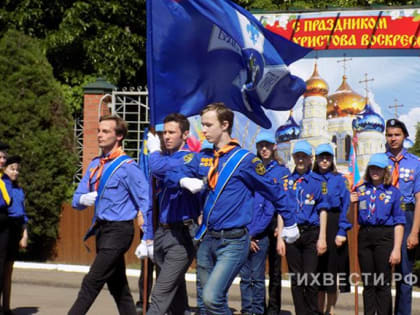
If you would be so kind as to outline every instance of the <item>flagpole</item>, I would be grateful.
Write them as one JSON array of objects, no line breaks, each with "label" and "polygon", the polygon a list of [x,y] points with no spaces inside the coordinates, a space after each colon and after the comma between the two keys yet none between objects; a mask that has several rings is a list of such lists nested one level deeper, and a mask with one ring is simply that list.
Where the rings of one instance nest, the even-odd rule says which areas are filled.
[{"label": "flagpole", "polygon": [[[354,298],[355,304],[355,315],[359,314],[358,308],[359,304],[358,297],[358,287],[359,277],[356,271],[358,270],[358,231],[359,227],[358,222],[358,203],[356,202],[352,202],[351,205],[351,209],[353,212],[353,240],[354,252],[353,267],[353,271],[356,276],[355,287],[355,294]],[[354,189],[353,187],[352,192]]]},{"label": "flagpole", "polygon": [[[353,212],[353,240],[354,252],[353,267],[353,271],[356,276],[355,287],[355,294],[354,298],[355,304],[355,315],[359,314],[358,286],[358,283],[360,278],[358,273],[359,269],[358,250],[358,233],[359,229],[358,218],[358,202],[351,202],[351,209]],[[356,181],[359,181],[358,175],[359,173],[357,162],[357,153],[356,148],[358,139],[356,130],[353,129],[353,135],[352,142],[354,158],[353,169],[353,180],[352,187],[351,191],[354,192],[359,183]]]},{"label": "flagpole", "polygon": [[144,266],[143,289],[143,299],[142,310],[144,315],[147,313],[148,295],[148,291],[147,293],[148,287],[148,262],[149,258],[145,256],[144,261]]}]

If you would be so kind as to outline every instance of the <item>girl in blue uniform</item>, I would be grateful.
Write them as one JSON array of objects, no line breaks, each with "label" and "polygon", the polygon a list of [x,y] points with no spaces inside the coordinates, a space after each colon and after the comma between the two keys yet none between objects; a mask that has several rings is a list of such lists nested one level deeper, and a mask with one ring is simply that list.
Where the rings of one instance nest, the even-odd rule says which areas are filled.
[{"label": "girl in blue uniform", "polygon": [[401,195],[398,189],[391,185],[391,175],[388,169],[388,159],[386,154],[378,153],[371,156],[365,175],[365,182],[351,194],[351,202],[358,202],[358,220],[360,227],[358,238],[358,256],[364,290],[363,291],[364,314],[392,315],[391,281],[392,267],[401,261],[401,247],[404,230],[405,216],[400,207],[400,201]]},{"label": "girl in blue uniform", "polygon": [[11,284],[13,265],[17,255],[20,246],[22,249],[27,247],[28,236],[26,226],[28,219],[25,210],[24,202],[25,198],[24,192],[19,186],[17,181],[19,173],[21,158],[17,156],[11,156],[13,157],[8,157],[5,165],[3,177],[10,179],[12,183],[11,197],[13,201],[8,209],[8,223],[9,237],[4,274],[3,303],[2,305],[4,314],[12,314],[10,310],[10,302]]},{"label": "girl in blue uniform", "polygon": [[[319,268],[321,283],[318,294],[319,306],[320,312],[327,314],[334,314],[334,309],[338,298],[337,291],[337,274],[349,274],[348,251],[346,233],[352,226],[346,217],[350,202],[350,194],[346,186],[346,181],[342,174],[338,173],[334,161],[334,152],[332,146],[327,143],[318,146],[315,151],[316,158],[313,171],[323,176],[327,184],[327,198],[330,208],[328,212],[327,223],[327,252],[319,258]],[[340,291],[349,292],[349,284],[347,280],[347,286],[340,282]],[[327,293],[327,303],[325,308],[325,296]]]},{"label": "girl in blue uniform", "polygon": [[291,277],[292,294],[296,315],[310,315],[319,314],[318,305],[318,289],[316,276],[318,263],[318,256],[324,254],[327,248],[326,235],[327,211],[329,207],[326,197],[327,190],[326,181],[318,174],[311,172],[312,158],[312,147],[307,141],[303,140],[297,142],[293,149],[293,156],[295,168],[292,174],[283,178],[283,188],[287,195],[287,199],[284,204],[284,208],[294,209],[297,222],[300,233],[300,237],[296,242],[286,245],[286,254],[289,270]]},{"label": "girl in blue uniform", "polygon": [[[265,265],[267,253],[270,243],[270,239],[274,239],[274,256],[269,258],[279,264],[270,263],[270,275],[277,270],[279,284],[277,290],[276,304],[280,303],[281,273],[281,261],[276,249],[276,243],[277,239],[274,235],[274,230],[271,223],[274,219],[277,226],[277,215],[274,216],[274,209],[273,205],[259,194],[255,192],[254,209],[251,223],[247,227],[251,237],[250,250],[248,258],[240,271],[241,280],[240,284],[241,294],[242,314],[264,314],[265,308]],[[262,161],[266,170],[266,175],[275,183],[280,182],[281,178],[290,172],[280,163],[276,153],[276,144],[274,136],[270,133],[266,132],[262,132],[257,135],[256,141],[257,155]],[[279,305],[276,314],[281,310]]]}]

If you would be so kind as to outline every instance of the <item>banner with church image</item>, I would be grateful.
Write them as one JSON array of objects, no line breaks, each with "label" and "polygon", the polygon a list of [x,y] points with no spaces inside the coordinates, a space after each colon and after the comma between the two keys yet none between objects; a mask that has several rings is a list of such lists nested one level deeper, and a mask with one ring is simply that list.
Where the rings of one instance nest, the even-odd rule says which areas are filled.
[{"label": "banner with church image", "polygon": [[[407,147],[415,139],[416,125],[420,120],[420,33],[420,8],[414,9],[377,10],[295,13],[264,13],[255,15],[267,28],[297,43],[315,49],[304,58],[289,66],[291,73],[300,77],[306,81],[307,87],[306,93],[299,99],[291,112],[265,111],[274,126],[269,130],[277,135],[279,153],[289,166],[293,168],[290,153],[297,139],[306,139],[314,146],[324,142],[334,142],[336,147],[336,161],[340,171],[346,173],[355,123],[357,134],[357,160],[362,174],[372,153],[385,151],[384,123],[388,119],[397,117],[407,125],[410,135]],[[236,114],[236,118],[233,135],[239,139],[244,147],[255,151],[255,136],[262,128],[249,121],[243,114]]]}]

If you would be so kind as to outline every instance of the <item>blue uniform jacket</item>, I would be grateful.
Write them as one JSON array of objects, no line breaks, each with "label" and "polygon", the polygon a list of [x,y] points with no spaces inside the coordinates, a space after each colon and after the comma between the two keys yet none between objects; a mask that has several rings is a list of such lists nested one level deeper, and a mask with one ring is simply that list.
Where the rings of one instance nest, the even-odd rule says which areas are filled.
[{"label": "blue uniform jacket", "polygon": [[[401,194],[398,189],[390,185],[388,186],[380,185],[376,187],[376,198],[372,198],[374,186],[370,183],[366,182],[356,188],[359,196],[359,215],[358,221],[360,225],[377,226],[393,226],[399,224],[405,224],[406,220],[405,215],[400,206],[401,198]],[[374,211],[371,210],[370,203],[375,205]]]},{"label": "blue uniform jacket", "polygon": [[[265,176],[265,170],[261,160],[250,152],[242,161],[234,172],[215,204],[208,221],[207,229],[214,230],[219,230],[246,227],[251,221],[254,204],[254,192],[258,192],[265,198],[272,201],[276,209],[281,207],[284,202],[285,194],[279,185],[270,181],[268,176]],[[195,155],[191,161],[186,162],[184,166],[169,173],[164,182],[171,187],[179,187],[179,182],[181,178],[185,177],[206,178],[208,171],[208,166],[202,166],[201,161],[202,153]],[[288,209],[284,209],[281,213],[285,222],[285,226],[293,225],[296,222],[294,214]],[[238,146],[220,158],[218,170],[219,173],[226,162],[233,153],[241,148]]]},{"label": "blue uniform jacket", "polygon": [[[259,193],[255,193],[254,204],[254,209],[251,222],[247,227],[248,231],[252,238],[264,231],[270,223],[273,217],[275,211],[274,207],[271,202],[267,200]],[[284,166],[280,165],[277,161],[273,160],[266,166],[266,174],[275,185],[280,182],[282,177],[290,173],[288,169]]]},{"label": "blue uniform jacket", "polygon": [[[108,221],[126,221],[134,219],[137,215],[138,210],[142,211],[144,218],[149,206],[149,185],[139,165],[132,160],[120,166],[108,180],[104,189],[102,197],[98,204],[98,206],[95,210],[97,218]],[[72,204],[73,208],[81,210],[87,208],[79,202],[81,195],[94,191],[94,187],[96,182],[96,174],[89,185],[89,178],[92,170],[99,164],[100,159],[98,156],[90,163],[86,172],[78,186],[74,194]],[[104,165],[104,173],[111,163],[109,162]]]},{"label": "blue uniform jacket", "polygon": [[331,210],[334,209],[339,209],[340,213],[339,221],[339,225],[337,235],[346,237],[346,231],[352,228],[352,224],[347,220],[347,214],[349,209],[350,201],[350,193],[347,186],[346,180],[342,174],[329,172],[320,175],[324,177],[327,182],[327,193],[326,197]]},{"label": "blue uniform jacket", "polygon": [[[327,184],[325,180],[318,174],[311,172],[301,175],[295,172],[283,178],[283,188],[287,194],[286,202],[283,204],[281,209],[287,208],[293,211],[296,215],[297,225],[312,225],[319,226],[320,224],[319,214],[322,209],[327,210],[330,208],[326,196]],[[298,182],[301,177],[301,183]]]},{"label": "blue uniform jacket", "polygon": [[12,191],[11,193],[13,202],[11,204],[8,209],[8,216],[10,217],[17,218],[21,218],[23,219],[25,224],[28,222],[28,218],[25,209],[25,195],[23,189],[18,186],[14,184],[12,184]]},{"label": "blue uniform jacket", "polygon": [[149,164],[151,170],[151,174],[158,179],[161,192],[159,198],[159,209],[160,213],[159,217],[160,223],[165,224],[179,222],[189,219],[196,219],[200,212],[199,197],[193,194],[186,189],[169,187],[162,181],[167,173],[172,170],[181,167],[185,161],[191,160],[193,158],[193,154],[186,147],[170,155],[168,154],[162,154],[159,152],[154,152],[150,155]]},{"label": "blue uniform jacket", "polygon": [[[420,192],[420,161],[418,157],[406,151],[404,148],[402,152],[403,157],[399,164],[399,189],[403,197],[403,203],[411,203],[415,204],[415,194]],[[394,162],[391,159],[392,154],[390,152],[386,152],[389,158],[389,165],[391,174],[394,166]]]},{"label": "blue uniform jacket", "polygon": [[12,200],[12,194],[11,196],[12,188],[12,184],[10,180],[7,176],[3,174],[0,179],[0,209],[2,208],[6,208],[11,204]]},{"label": "blue uniform jacket", "polygon": [[[153,223],[153,198],[152,193],[153,195],[153,189],[151,189],[153,182],[152,177],[151,175],[149,182],[150,187],[149,192],[149,206],[146,212],[146,216],[144,218],[144,223],[142,228],[143,230],[143,234],[142,239],[145,240],[151,240],[154,238]],[[154,190],[157,191],[157,189]]]}]

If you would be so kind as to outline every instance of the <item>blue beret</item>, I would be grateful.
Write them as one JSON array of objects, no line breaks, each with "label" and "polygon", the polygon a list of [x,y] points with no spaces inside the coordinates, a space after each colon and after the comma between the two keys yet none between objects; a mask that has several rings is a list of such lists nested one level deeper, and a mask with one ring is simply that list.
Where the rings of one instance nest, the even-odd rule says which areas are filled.
[{"label": "blue beret", "polygon": [[155,131],[158,132],[163,132],[164,130],[164,124],[162,123],[160,124],[155,125]]},{"label": "blue beret", "polygon": [[334,151],[332,145],[328,143],[324,143],[317,146],[315,151],[315,155],[319,155],[323,153],[327,153],[334,156]]},{"label": "blue beret", "polygon": [[376,153],[371,156],[369,162],[368,161],[368,166],[376,166],[380,168],[386,168],[388,165],[388,156],[384,153]]},{"label": "blue beret", "polygon": [[404,123],[401,121],[397,119],[393,118],[394,119],[389,119],[386,123],[386,128],[400,128],[406,137],[410,136],[409,135],[408,131]]},{"label": "blue beret", "polygon": [[305,153],[307,155],[312,155],[312,146],[305,140],[299,140],[295,145],[293,149],[293,153],[291,154],[295,154],[301,152]]},{"label": "blue beret", "polygon": [[256,138],[256,142],[254,143],[258,144],[260,142],[265,141],[274,144],[276,144],[275,138],[273,133],[265,132],[267,131],[263,131],[259,133]]}]

